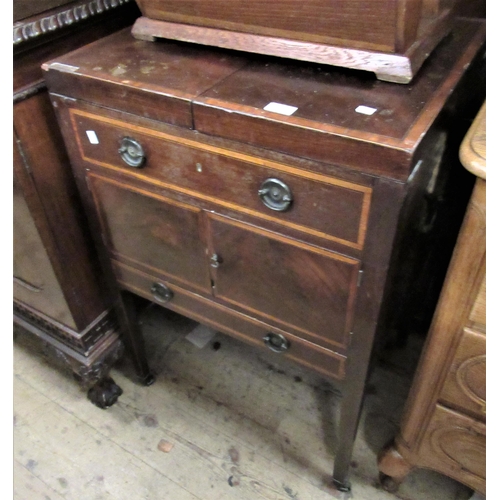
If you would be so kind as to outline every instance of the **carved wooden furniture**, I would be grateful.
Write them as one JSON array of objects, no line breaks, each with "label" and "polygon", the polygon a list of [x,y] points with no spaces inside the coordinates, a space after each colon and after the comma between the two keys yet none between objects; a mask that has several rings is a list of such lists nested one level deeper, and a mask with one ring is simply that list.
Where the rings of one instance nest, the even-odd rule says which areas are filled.
[{"label": "carved wooden furniture", "polygon": [[[347,475],[371,354],[384,296],[390,289],[392,268],[401,270],[407,251],[398,244],[426,209],[430,221],[434,214],[427,202],[440,182],[452,205],[464,209],[473,181],[459,165],[457,154],[459,144],[482,101],[484,22],[463,22],[429,62],[411,87],[380,82],[369,74],[254,57],[165,40],[152,43],[136,39],[126,30],[47,63],[43,68],[92,229],[116,295],[126,301],[123,319],[140,377],[150,374],[142,339],[133,318],[132,294],[139,295],[248,343],[287,357],[338,383],[344,392],[333,481],[340,489],[348,489]],[[470,85],[474,86],[479,102],[471,100]]]},{"label": "carved wooden furniture", "polygon": [[110,308],[112,304],[106,297],[98,277],[100,273],[95,264],[95,255],[62,139],[43,78],[40,66],[45,60],[81,46],[132,24],[138,13],[133,3],[124,1],[80,1],[46,0],[46,1],[14,1],[14,142],[13,147],[14,169],[14,322],[21,326],[23,331],[36,335],[51,352],[70,366],[76,377],[94,398],[93,402],[101,406],[110,406],[122,390],[107,379],[108,371],[123,349]]},{"label": "carved wooden furniture", "polygon": [[133,34],[138,38],[152,40],[156,37],[173,39],[232,49],[375,72],[379,79],[402,83],[409,83],[430,53],[449,32],[452,18],[450,12],[455,0],[362,0],[350,1],[332,0],[328,2],[321,0],[278,0],[271,2],[264,0],[245,2],[234,0],[136,0],[144,16],[134,23]]},{"label": "carved wooden furniture", "polygon": [[395,439],[379,456],[379,468],[386,488],[395,489],[413,467],[427,467],[443,473],[484,494],[486,489],[486,251],[486,104],[484,104],[461,146],[460,155],[463,165],[477,177],[474,189],[457,243],[435,315],[406,406],[400,430]]}]

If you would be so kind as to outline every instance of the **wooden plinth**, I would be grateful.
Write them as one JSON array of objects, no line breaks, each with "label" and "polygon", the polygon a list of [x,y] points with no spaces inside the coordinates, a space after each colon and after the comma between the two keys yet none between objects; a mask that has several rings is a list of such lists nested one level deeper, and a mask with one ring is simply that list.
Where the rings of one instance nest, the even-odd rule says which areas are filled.
[{"label": "wooden plinth", "polygon": [[138,39],[152,41],[158,38],[172,39],[181,41],[273,56],[373,72],[375,73],[378,79],[390,82],[407,84],[411,82],[425,60],[443,38],[449,33],[451,25],[450,11],[446,10],[437,17],[429,21],[421,31],[417,40],[402,54],[357,49],[320,43],[294,40],[277,37],[260,35],[151,19],[143,16],[137,19],[132,30],[133,36]]}]

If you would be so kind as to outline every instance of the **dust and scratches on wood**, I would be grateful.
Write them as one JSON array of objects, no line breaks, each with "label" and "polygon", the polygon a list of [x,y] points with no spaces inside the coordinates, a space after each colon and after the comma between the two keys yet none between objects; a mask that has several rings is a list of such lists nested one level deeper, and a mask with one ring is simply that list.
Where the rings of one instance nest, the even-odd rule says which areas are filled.
[{"label": "dust and scratches on wood", "polygon": [[67,488],[68,486],[68,482],[66,478],[62,477],[58,477],[57,479],[59,483],[63,488]]},{"label": "dust and scratches on wood", "polygon": [[239,464],[240,456],[239,452],[233,445],[228,451],[230,458],[233,463],[237,465]]},{"label": "dust and scratches on wood", "polygon": [[154,71],[156,67],[156,65],[154,61],[148,60],[141,60],[140,63],[140,71],[141,73],[146,75]]},{"label": "dust and scratches on wood", "polygon": [[[103,433],[95,428],[96,420],[102,424],[112,421],[116,422],[116,414],[105,414],[91,405],[83,398],[77,400],[69,398],[76,407],[64,408],[60,406],[61,398],[56,401],[46,401],[41,414],[31,408],[39,408],[39,400],[47,397],[40,394],[30,384],[18,379],[15,384],[16,398],[16,411],[20,425],[15,429],[14,444],[14,459],[26,463],[27,457],[38,463],[33,473],[21,464],[26,473],[43,480],[47,485],[47,495],[53,500],[74,498],[118,500],[124,498],[167,498],[191,500],[198,500],[202,498],[194,494],[178,483],[177,478],[169,478],[158,468],[145,463],[142,456],[137,456],[137,442],[125,431],[124,442],[119,444],[108,438],[105,446],[96,444],[96,438],[105,439]],[[43,495],[34,495],[28,493],[15,499],[43,498]],[[25,492],[24,488],[16,477],[16,490]],[[68,428],[68,434],[61,440],[61,430],[64,426]],[[122,444],[131,441],[133,446],[127,451]],[[25,454],[23,459],[19,454],[23,450],[30,450]],[[123,481],[123,471],[126,471],[127,481]],[[83,406],[88,413],[77,411]],[[159,431],[148,428],[147,433]],[[124,427],[130,427],[127,421],[123,423]],[[53,387],[50,395],[54,395]],[[99,476],[107,480],[99,480]],[[138,428],[145,429],[138,424]]]},{"label": "dust and scratches on wood", "polygon": [[161,439],[158,444],[157,449],[165,453],[169,453],[172,449],[174,445],[173,443],[166,440],[165,439]]},{"label": "dust and scratches on wood", "polygon": [[34,459],[29,459],[25,465],[27,469],[31,472],[33,472],[37,464],[37,461],[33,460]]},{"label": "dust and scratches on wood", "polygon": [[293,491],[291,488],[284,484],[283,483],[283,488],[291,500],[298,500],[298,493]]},{"label": "dust and scratches on wood", "polygon": [[13,496],[13,500],[25,500],[29,499],[52,500],[62,500],[63,498],[43,481],[35,475],[19,462],[15,460],[13,470],[15,485],[15,490]]},{"label": "dust and scratches on wood", "polygon": [[238,486],[239,486],[240,482],[240,480],[238,476],[233,475],[228,478],[228,483],[231,487]]},{"label": "dust and scratches on wood", "polygon": [[[268,477],[258,478],[243,472],[238,466],[236,468],[230,454],[231,462],[230,468],[226,459],[206,450],[177,434],[168,432],[174,436],[174,440],[180,444],[187,447],[196,453],[204,461],[206,472],[210,471],[219,477],[223,475],[227,478],[227,484],[232,487],[239,487],[241,490],[240,498],[258,498],[278,500],[289,500],[290,497],[285,495],[271,483],[275,482]],[[238,451],[238,462],[240,459]]]},{"label": "dust and scratches on wood", "polygon": [[151,428],[155,428],[159,425],[157,416],[153,414],[143,414],[135,413],[136,418],[137,418],[141,425]]},{"label": "dust and scratches on wood", "polygon": [[116,77],[122,76],[127,73],[128,67],[126,64],[120,63],[118,65],[114,67],[111,71],[111,74]]}]

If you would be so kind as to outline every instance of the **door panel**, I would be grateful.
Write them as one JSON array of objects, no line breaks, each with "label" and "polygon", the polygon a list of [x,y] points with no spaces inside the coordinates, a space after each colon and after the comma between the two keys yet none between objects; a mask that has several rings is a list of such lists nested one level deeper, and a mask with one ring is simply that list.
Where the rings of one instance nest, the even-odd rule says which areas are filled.
[{"label": "door panel", "polygon": [[[13,293],[14,299],[30,306],[53,319],[71,328],[76,328],[76,326],[45,248],[28,205],[23,195],[21,187],[14,172],[13,215],[13,264],[14,278]],[[14,150],[14,161],[20,161],[15,148]]]},{"label": "door panel", "polygon": [[217,255],[217,267],[213,268],[216,297],[245,310],[295,334],[330,349],[345,348],[351,327],[360,264],[357,260],[315,247],[218,215],[209,214],[209,231],[213,253]]},{"label": "door panel", "polygon": [[187,285],[200,290],[211,292],[210,278],[207,264],[206,247],[200,225],[201,212],[198,208],[135,188],[121,182],[90,174],[88,178],[95,200],[106,243],[114,258],[125,263],[159,276],[164,276],[182,285]]}]

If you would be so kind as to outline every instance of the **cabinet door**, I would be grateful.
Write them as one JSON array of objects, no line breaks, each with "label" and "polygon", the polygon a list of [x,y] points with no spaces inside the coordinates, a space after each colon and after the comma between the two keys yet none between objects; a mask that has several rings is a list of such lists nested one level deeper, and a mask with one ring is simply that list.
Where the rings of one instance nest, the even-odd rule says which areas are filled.
[{"label": "cabinet door", "polygon": [[[77,328],[69,308],[53,268],[48,254],[38,228],[23,191],[23,183],[18,177],[17,172],[24,168],[18,149],[14,144],[13,209],[13,269],[14,275],[13,296],[16,301],[21,302],[31,307],[53,319],[71,328]],[[44,214],[38,213],[38,222]]]},{"label": "cabinet door", "polygon": [[209,232],[211,240],[214,292],[216,297],[253,315],[310,341],[328,348],[342,351],[347,345],[351,328],[360,264],[358,260],[316,247],[246,224],[215,214],[209,214]]},{"label": "cabinet door", "polygon": [[201,227],[201,209],[113,180],[93,174],[89,174],[88,183],[93,194],[105,242],[113,258],[118,261],[182,285],[211,293],[211,288],[205,241]]}]

